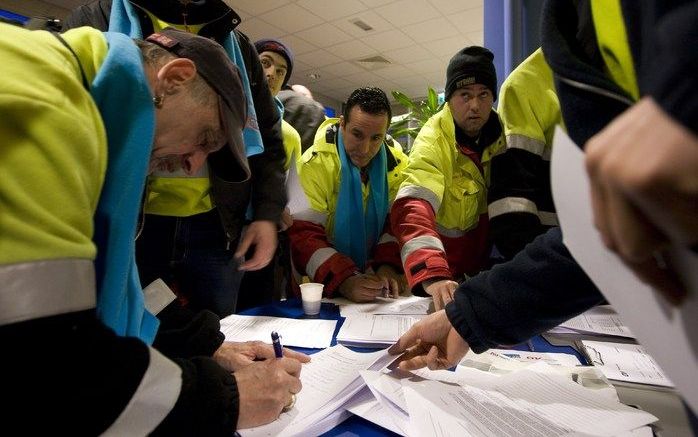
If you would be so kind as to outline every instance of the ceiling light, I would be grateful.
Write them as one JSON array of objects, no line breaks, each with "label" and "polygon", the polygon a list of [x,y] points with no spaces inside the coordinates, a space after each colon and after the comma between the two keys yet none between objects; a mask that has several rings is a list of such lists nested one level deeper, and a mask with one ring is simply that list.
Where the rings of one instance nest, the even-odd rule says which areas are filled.
[{"label": "ceiling light", "polygon": [[374,28],[362,20],[357,18],[357,19],[350,20],[350,22],[364,31],[370,31]]}]

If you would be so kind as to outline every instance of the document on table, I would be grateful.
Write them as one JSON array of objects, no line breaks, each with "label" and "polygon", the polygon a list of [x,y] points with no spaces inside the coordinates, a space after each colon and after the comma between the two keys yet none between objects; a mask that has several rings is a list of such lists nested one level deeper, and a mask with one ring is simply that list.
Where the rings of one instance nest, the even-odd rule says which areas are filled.
[{"label": "document on table", "polygon": [[[496,359],[500,358],[505,359],[514,360],[518,362],[530,364],[540,362],[544,362],[552,366],[568,366],[572,367],[582,365],[575,355],[560,353],[550,353],[532,352],[509,349],[490,349],[480,354],[476,354],[471,350],[467,353],[461,361],[461,364],[468,361],[473,361],[480,362],[484,364],[490,364]],[[477,366],[469,366],[478,368]]]},{"label": "document on table", "polygon": [[324,350],[312,355],[311,362],[304,364],[301,373],[302,390],[297,395],[294,408],[284,413],[274,422],[258,427],[239,431],[242,436],[283,436],[308,435],[311,428],[314,436],[330,430],[315,426],[329,416],[344,411],[343,405],[365,386],[358,371],[368,369],[381,369],[394,359],[385,350],[371,353],[357,353],[339,345]]},{"label": "document on table", "polygon": [[351,314],[359,313],[387,315],[427,315],[432,301],[432,297],[406,296],[401,296],[395,299],[378,297],[374,302],[360,303],[353,302],[345,298],[340,298],[326,299],[322,301],[332,303],[340,307],[340,316],[345,317]]},{"label": "document on table", "polygon": [[676,385],[688,404],[694,411],[698,410],[698,316],[698,257],[687,250],[674,249],[672,258],[689,290],[688,296],[680,306],[674,306],[650,287],[637,279],[616,255],[607,250],[593,224],[588,178],[585,170],[583,154],[561,129],[557,128],[554,141],[551,169],[553,196],[565,243],[576,260],[594,282],[638,339]]},{"label": "document on table", "polygon": [[591,362],[602,371],[607,378],[622,381],[671,387],[674,386],[656,362],[645,350],[641,345],[604,342],[583,340],[582,343]]},{"label": "document on table", "polygon": [[644,426],[657,420],[653,415],[608,399],[580,386],[565,378],[523,370],[502,377],[494,389],[480,388],[476,386],[457,386],[434,381],[421,381],[401,380],[410,416],[410,435],[450,436],[455,435],[466,435],[495,437],[524,436],[539,437],[587,434],[601,436],[612,436]]},{"label": "document on table", "polygon": [[385,408],[377,399],[368,387],[364,387],[361,391],[350,400],[344,407],[349,412],[372,422],[397,434],[406,435],[404,431],[395,424],[392,413]]},{"label": "document on table", "polygon": [[604,335],[634,338],[629,328],[621,321],[620,317],[614,309],[609,305],[599,305],[565,322],[560,324],[561,327],[571,329],[578,332],[583,332],[600,334]]},{"label": "document on table", "polygon": [[422,316],[378,315],[357,313],[347,316],[337,335],[337,342],[342,344],[363,347],[376,347],[381,348],[395,343],[411,326],[422,318]]},{"label": "document on table", "polygon": [[270,343],[270,334],[273,330],[279,333],[283,345],[307,348],[325,348],[330,347],[337,320],[307,319],[296,319],[262,316],[231,315],[221,320],[221,329],[227,341],[262,341],[266,343]]}]

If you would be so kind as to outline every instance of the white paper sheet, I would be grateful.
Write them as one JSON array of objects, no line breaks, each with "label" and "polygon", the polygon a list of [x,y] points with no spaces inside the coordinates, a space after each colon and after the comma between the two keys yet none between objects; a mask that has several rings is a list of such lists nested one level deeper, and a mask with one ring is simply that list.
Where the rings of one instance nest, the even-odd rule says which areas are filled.
[{"label": "white paper sheet", "polygon": [[583,340],[582,343],[594,366],[600,369],[607,378],[615,380],[672,387],[672,383],[657,363],[645,350],[641,345],[615,343]]},{"label": "white paper sheet", "polygon": [[293,409],[281,415],[276,421],[263,426],[239,431],[243,436],[271,436],[282,435],[286,436],[307,435],[309,429],[317,429],[317,425],[339,411],[344,411],[342,406],[365,385],[359,375],[359,371],[374,367],[382,368],[395,358],[382,351],[367,353],[357,353],[339,345],[324,350],[313,355],[311,362],[304,364],[301,373],[301,381],[304,387],[297,395],[296,403]]},{"label": "white paper sheet", "polygon": [[494,390],[472,386],[455,386],[433,381],[413,382],[409,380],[402,380],[403,387],[410,417],[410,435],[448,436],[455,435],[466,435],[496,437],[519,436],[541,437],[569,435],[580,433],[602,436],[611,436],[649,424],[658,419],[650,414],[610,400],[561,377],[523,370],[509,375],[501,376]]},{"label": "white paper sheet", "polygon": [[478,361],[485,363],[491,363],[496,358],[515,360],[519,362],[531,364],[539,362],[544,362],[552,366],[568,366],[572,367],[582,365],[575,355],[560,353],[547,353],[523,351],[508,349],[490,349],[480,354],[475,354],[471,349],[460,362],[462,363],[467,360]]},{"label": "white paper sheet", "polygon": [[565,243],[575,258],[636,336],[638,340],[657,361],[694,411],[698,411],[698,307],[698,257],[685,250],[674,250],[673,262],[679,266],[684,281],[688,284],[689,295],[680,307],[675,307],[634,276],[615,255],[606,249],[593,225],[588,177],[585,170],[583,154],[558,126],[555,134],[551,167],[553,195]]},{"label": "white paper sheet", "polygon": [[325,348],[330,347],[337,320],[307,319],[294,319],[265,316],[255,316],[231,315],[221,320],[221,329],[227,341],[262,341],[266,343],[271,343],[271,331],[277,331],[281,337],[281,343],[285,346],[291,346],[307,348]]},{"label": "white paper sheet", "polygon": [[400,435],[406,435],[395,423],[392,417],[392,413],[383,406],[376,398],[368,387],[364,387],[361,391],[350,400],[344,407],[350,412],[369,421]]},{"label": "white paper sheet", "polygon": [[411,326],[422,318],[422,316],[379,315],[356,313],[347,316],[337,335],[337,342],[342,344],[366,347],[386,347],[396,342]]},{"label": "white paper sheet", "polygon": [[340,307],[340,316],[345,317],[351,314],[360,313],[382,315],[426,315],[432,302],[432,297],[406,296],[401,296],[395,299],[378,297],[375,302],[361,303],[353,302],[345,298],[324,299],[323,301],[332,303]]},{"label": "white paper sheet", "polygon": [[634,338],[629,328],[622,322],[620,317],[614,309],[609,305],[599,305],[559,325],[562,327],[571,329],[575,331],[593,333],[612,336],[617,336],[630,338]]}]

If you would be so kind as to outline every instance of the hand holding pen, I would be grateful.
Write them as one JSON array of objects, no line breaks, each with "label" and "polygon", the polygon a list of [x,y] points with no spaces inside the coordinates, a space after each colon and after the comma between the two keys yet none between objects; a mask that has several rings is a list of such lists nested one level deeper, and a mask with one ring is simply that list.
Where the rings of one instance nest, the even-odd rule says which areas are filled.
[{"label": "hand holding pen", "polygon": [[[276,331],[272,331],[271,334],[272,344],[276,358],[279,359],[283,358],[283,348],[280,341],[280,337]],[[291,397],[289,402],[283,407],[282,412],[288,411],[294,407],[296,400],[296,395],[293,393],[291,393]]]}]

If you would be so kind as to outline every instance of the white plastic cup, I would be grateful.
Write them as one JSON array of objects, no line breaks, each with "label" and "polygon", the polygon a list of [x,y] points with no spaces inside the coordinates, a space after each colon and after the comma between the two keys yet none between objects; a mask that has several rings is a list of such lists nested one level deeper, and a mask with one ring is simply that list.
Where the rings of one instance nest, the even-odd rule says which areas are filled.
[{"label": "white plastic cup", "polygon": [[304,283],[300,285],[302,302],[304,311],[305,314],[310,316],[319,314],[321,306],[321,302],[324,285],[320,283]]}]

